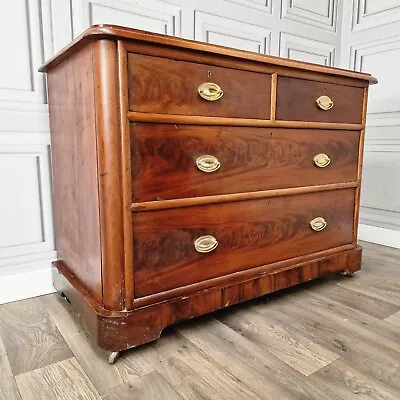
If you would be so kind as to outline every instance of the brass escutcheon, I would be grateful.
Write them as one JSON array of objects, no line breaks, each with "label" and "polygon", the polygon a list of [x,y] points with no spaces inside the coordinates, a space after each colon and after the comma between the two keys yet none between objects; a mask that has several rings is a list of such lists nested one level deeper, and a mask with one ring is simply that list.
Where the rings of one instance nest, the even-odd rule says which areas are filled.
[{"label": "brass escutcheon", "polygon": [[201,84],[198,88],[198,92],[200,96],[204,99],[208,101],[215,101],[219,99],[223,96],[223,91],[221,87],[218,84],[210,82],[206,82]]},{"label": "brass escutcheon", "polygon": [[329,96],[324,95],[322,96],[321,96],[316,99],[316,103],[320,109],[324,110],[325,111],[329,110],[334,106],[334,102],[333,101]]},{"label": "brass escutcheon", "polygon": [[326,228],[327,224],[326,220],[322,217],[317,217],[310,221],[310,225],[313,230],[319,232],[317,231],[321,231]]},{"label": "brass escutcheon", "polygon": [[199,170],[204,171],[202,172],[210,173],[215,171],[219,169],[221,165],[218,159],[215,157],[211,155],[200,155],[196,160],[196,164]]},{"label": "brass escutcheon", "polygon": [[194,245],[196,251],[200,253],[208,253],[214,250],[215,250],[218,245],[218,241],[217,240],[214,236],[210,235],[206,235],[200,237],[195,240]]},{"label": "brass escutcheon", "polygon": [[321,168],[325,168],[326,167],[330,164],[331,160],[328,155],[324,153],[319,153],[321,154],[317,154],[313,159],[315,165]]}]

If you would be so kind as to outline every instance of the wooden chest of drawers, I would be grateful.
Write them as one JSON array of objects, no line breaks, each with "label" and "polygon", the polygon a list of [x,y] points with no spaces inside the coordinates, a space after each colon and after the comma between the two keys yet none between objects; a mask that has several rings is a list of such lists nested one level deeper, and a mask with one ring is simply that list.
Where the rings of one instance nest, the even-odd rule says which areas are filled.
[{"label": "wooden chest of drawers", "polygon": [[47,73],[51,125],[55,218],[58,259],[54,264],[54,282],[57,290],[64,293],[78,310],[98,345],[110,351],[120,351],[156,339],[166,325],[212,311],[333,272],[352,273],[360,268],[362,250],[356,245],[363,143],[368,85],[377,81],[370,75],[287,60],[113,26],[95,26],[88,30],[41,68]]}]

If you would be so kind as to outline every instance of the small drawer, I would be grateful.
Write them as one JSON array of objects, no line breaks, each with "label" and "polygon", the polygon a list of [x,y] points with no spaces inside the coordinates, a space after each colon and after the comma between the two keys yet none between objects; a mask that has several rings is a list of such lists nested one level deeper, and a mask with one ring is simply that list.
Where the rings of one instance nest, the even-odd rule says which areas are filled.
[{"label": "small drawer", "polygon": [[295,121],[306,121],[321,122],[362,124],[363,88],[339,85],[293,78],[283,77],[278,77],[277,92],[276,119],[280,120]]},{"label": "small drawer", "polygon": [[314,185],[357,181],[359,131],[288,129],[244,127],[228,127],[134,123],[130,124],[131,141],[133,202],[140,202],[215,195]]},{"label": "small drawer", "polygon": [[262,119],[270,119],[271,75],[187,62],[129,53],[128,62],[129,106],[130,110],[139,112],[224,117]]},{"label": "small drawer", "polygon": [[306,194],[184,208],[144,212],[133,214],[133,240],[135,275],[135,296],[140,297],[251,268],[312,253],[351,243],[353,239],[353,225],[355,189],[346,189]]}]

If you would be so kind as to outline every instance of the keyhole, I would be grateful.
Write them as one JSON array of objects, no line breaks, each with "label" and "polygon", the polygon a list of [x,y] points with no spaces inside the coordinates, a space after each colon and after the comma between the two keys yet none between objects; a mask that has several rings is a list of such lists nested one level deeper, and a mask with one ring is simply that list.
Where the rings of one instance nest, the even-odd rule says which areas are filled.
[{"label": "keyhole", "polygon": [[212,74],[213,73],[209,70],[208,71],[208,75],[207,73],[209,79],[210,77],[211,79]]}]

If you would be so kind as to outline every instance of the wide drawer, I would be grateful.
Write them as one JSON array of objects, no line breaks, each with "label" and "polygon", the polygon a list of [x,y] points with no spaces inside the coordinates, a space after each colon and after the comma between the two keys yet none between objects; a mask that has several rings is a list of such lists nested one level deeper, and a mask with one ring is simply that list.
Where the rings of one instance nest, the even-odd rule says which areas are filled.
[{"label": "wide drawer", "polygon": [[[271,75],[180,61],[129,53],[128,61],[129,108],[133,111],[152,113],[180,114],[187,115],[266,119],[270,119]],[[199,89],[202,94],[205,98],[200,96]]]},{"label": "wide drawer", "polygon": [[[134,123],[130,127],[131,138],[133,202],[140,202],[255,191],[283,188],[356,181],[357,177],[358,148],[360,135],[359,131],[255,128],[251,127],[228,127]],[[320,159],[313,160],[318,154]]]},{"label": "wide drawer", "polygon": [[[220,276],[242,270],[320,251],[353,242],[353,222],[355,195],[355,189],[339,190],[221,204],[137,213],[133,214],[135,295],[140,297]],[[323,217],[327,226],[322,230],[324,223],[317,217]],[[314,230],[310,225],[313,220]]]},{"label": "wide drawer", "polygon": [[362,124],[363,88],[357,87],[345,86],[315,81],[284,77],[278,77],[277,92],[276,119],[281,120],[305,121]]}]

